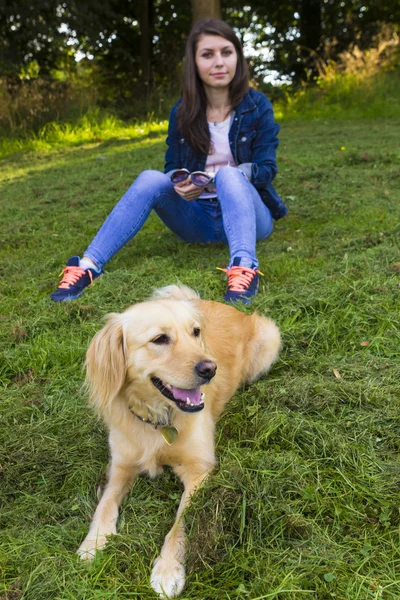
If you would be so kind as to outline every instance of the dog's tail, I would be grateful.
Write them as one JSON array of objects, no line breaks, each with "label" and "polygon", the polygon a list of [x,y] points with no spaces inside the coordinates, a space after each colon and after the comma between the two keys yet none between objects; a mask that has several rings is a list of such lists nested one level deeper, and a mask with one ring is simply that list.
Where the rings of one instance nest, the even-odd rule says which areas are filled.
[{"label": "dog's tail", "polygon": [[171,285],[160,288],[154,290],[151,300],[163,299],[182,300],[188,300],[199,299],[200,297],[194,290],[184,285],[181,284],[177,285]]}]

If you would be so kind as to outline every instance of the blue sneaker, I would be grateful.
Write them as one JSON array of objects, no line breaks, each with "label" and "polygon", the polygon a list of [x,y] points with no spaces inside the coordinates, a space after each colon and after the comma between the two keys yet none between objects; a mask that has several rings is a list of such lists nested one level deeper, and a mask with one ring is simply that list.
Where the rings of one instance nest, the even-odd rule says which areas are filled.
[{"label": "blue sneaker", "polygon": [[218,269],[225,272],[228,277],[228,290],[224,296],[225,301],[233,303],[240,302],[246,305],[250,304],[251,300],[258,293],[259,279],[259,274],[264,275],[257,268],[241,265],[241,262],[245,262],[240,257],[236,257],[233,262],[233,265],[227,269]]},{"label": "blue sneaker", "polygon": [[57,302],[74,300],[81,296],[85,288],[92,284],[92,282],[102,274],[104,270],[97,271],[91,268],[85,270],[80,265],[80,257],[74,256],[68,260],[67,267],[62,271],[63,277],[57,289],[49,296],[53,301]]}]

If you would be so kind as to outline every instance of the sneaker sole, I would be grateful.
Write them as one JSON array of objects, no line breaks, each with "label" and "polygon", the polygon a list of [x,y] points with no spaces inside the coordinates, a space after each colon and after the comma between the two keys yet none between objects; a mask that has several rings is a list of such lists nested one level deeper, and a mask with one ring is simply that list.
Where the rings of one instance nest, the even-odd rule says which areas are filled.
[{"label": "sneaker sole", "polygon": [[67,302],[72,301],[77,299],[82,295],[84,290],[82,292],[78,294],[73,296],[69,296],[58,299],[50,296],[51,300],[55,302]]}]

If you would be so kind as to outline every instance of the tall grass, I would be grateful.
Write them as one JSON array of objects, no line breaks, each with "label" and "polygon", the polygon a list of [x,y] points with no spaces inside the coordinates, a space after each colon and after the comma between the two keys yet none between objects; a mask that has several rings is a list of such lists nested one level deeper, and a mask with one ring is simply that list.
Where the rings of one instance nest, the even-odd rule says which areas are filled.
[{"label": "tall grass", "polygon": [[400,38],[393,29],[387,27],[382,29],[371,48],[363,52],[356,46],[340,54],[337,61],[329,60],[329,48],[326,49],[327,59],[318,61],[319,76],[313,85],[305,84],[295,92],[286,93],[283,98],[275,104],[277,114],[281,120],[294,119],[336,118],[345,119],[374,118],[395,118],[400,116]]},{"label": "tall grass", "polygon": [[310,88],[305,86],[293,94],[287,94],[285,98],[275,103],[275,110],[278,120],[310,120],[318,118],[341,119],[352,120],[366,118],[398,118],[400,114],[400,72],[378,74],[373,78],[360,78],[357,74],[345,73],[337,73],[335,77],[329,80],[320,80],[318,85]]},{"label": "tall grass", "polygon": [[303,87],[293,95],[288,95],[284,101],[278,101],[275,107],[276,116],[280,121],[324,118],[333,119],[345,119],[398,118],[400,114],[400,75],[396,73],[386,73],[370,79],[361,80],[356,74],[338,74],[333,80],[321,82],[321,84],[312,88]]},{"label": "tall grass", "polygon": [[54,148],[65,146],[76,146],[89,143],[97,144],[116,139],[126,138],[133,139],[165,133],[168,122],[154,118],[144,122],[126,123],[114,116],[95,109],[88,112],[74,123],[64,123],[50,122],[46,124],[36,133],[31,133],[22,137],[16,137],[12,136],[0,138],[0,158],[21,151],[48,151]]},{"label": "tall grass", "polygon": [[29,72],[20,74],[20,79],[10,81],[0,73],[0,131],[9,132],[15,135],[25,134],[31,130],[37,131],[41,126],[50,121],[61,121],[78,118],[87,112],[91,107],[95,106],[98,98],[98,91],[88,77],[71,73],[54,72],[51,77],[39,77],[39,68],[35,69],[33,63],[31,63]]},{"label": "tall grass", "polygon": [[[338,73],[328,79],[321,78],[318,85],[314,87],[305,86],[293,94],[287,94],[284,99],[279,100],[274,104],[276,119],[281,122],[292,120],[309,120],[321,118],[351,120],[365,118],[398,118],[400,114],[400,73],[394,72],[378,74],[370,78],[363,78],[353,73]],[[0,159],[20,151],[49,151],[53,148],[86,144],[96,144],[120,138],[135,139],[139,137],[165,134],[167,129],[167,121],[154,115],[148,121],[126,122],[104,111],[93,109],[74,122],[59,123],[52,121],[41,127],[37,133],[29,132],[22,136],[9,135],[0,138]]]}]

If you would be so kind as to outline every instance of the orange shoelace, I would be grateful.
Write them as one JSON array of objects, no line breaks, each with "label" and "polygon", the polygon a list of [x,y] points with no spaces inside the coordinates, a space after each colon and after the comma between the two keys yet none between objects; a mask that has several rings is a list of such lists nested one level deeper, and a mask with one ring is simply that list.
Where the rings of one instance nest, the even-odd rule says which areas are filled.
[{"label": "orange shoelace", "polygon": [[226,273],[228,277],[228,287],[230,291],[237,292],[243,292],[247,290],[256,274],[264,275],[263,273],[257,269],[256,270],[246,267],[238,266],[234,266],[229,269],[224,269],[217,267],[217,270],[220,270]]},{"label": "orange shoelace", "polygon": [[[86,272],[83,268],[75,266],[66,267],[62,272],[63,276],[58,288],[68,289],[70,286],[75,284]],[[92,274],[89,268],[88,273],[92,283]]]}]

